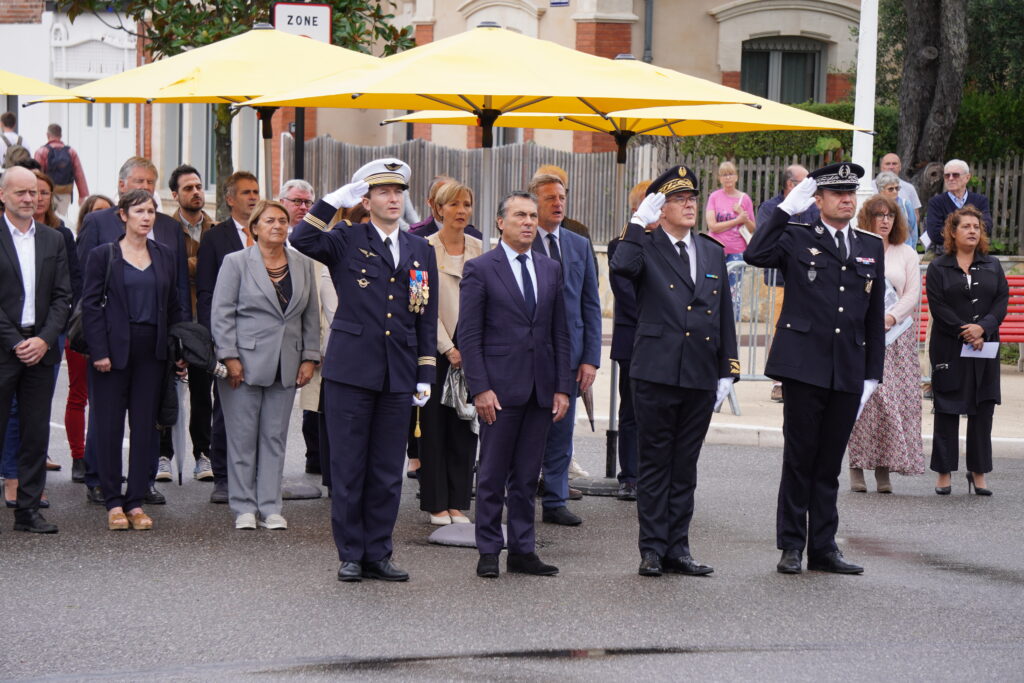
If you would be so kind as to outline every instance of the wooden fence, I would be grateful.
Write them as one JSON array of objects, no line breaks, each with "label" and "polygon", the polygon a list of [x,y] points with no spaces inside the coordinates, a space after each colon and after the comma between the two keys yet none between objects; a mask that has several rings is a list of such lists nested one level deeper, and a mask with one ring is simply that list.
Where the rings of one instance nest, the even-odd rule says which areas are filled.
[{"label": "wooden fence", "polygon": [[[670,165],[682,163],[691,167],[699,177],[704,198],[717,186],[718,157],[691,157],[678,155],[671,144],[636,144],[629,147],[622,188],[615,188],[615,153],[577,154],[539,146],[531,142],[495,147],[492,156],[495,194],[499,196],[516,189],[525,189],[536,168],[543,164],[556,164],[568,172],[571,187],[568,215],[588,225],[596,244],[605,244],[621,230],[614,217],[617,202],[625,202],[626,193],[636,182],[654,177]],[[319,137],[305,142],[306,177],[319,195],[335,189],[349,180],[355,170],[375,157],[392,156],[405,160],[413,170],[410,192],[417,210],[425,217],[424,199],[432,178],[440,174],[449,175],[467,183],[479,194],[483,168],[483,155],[480,149],[467,150],[444,147],[419,139],[382,147],[365,147],[338,142],[328,137]],[[1024,253],[1024,171],[1020,157],[972,165],[973,175],[981,180],[980,191],[989,197],[995,224],[994,240],[1001,243],[1009,253]],[[739,160],[736,164],[739,176],[738,187],[750,195],[755,206],[780,192],[782,170],[788,165],[798,163],[812,169],[824,164],[824,157],[805,155]],[[285,136],[283,146],[284,168],[291,168],[292,143],[290,136]],[[483,218],[477,214],[474,221],[479,227]]]}]

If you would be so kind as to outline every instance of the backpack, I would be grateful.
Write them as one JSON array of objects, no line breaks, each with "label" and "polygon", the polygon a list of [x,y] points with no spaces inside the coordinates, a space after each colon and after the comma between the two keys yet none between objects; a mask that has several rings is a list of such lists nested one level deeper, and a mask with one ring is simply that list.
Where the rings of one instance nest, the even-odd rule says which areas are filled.
[{"label": "backpack", "polygon": [[32,157],[28,150],[22,144],[22,137],[19,135],[16,143],[10,143],[5,134],[0,134],[0,139],[2,139],[6,147],[2,165],[5,170],[21,162],[31,159]]},{"label": "backpack", "polygon": [[71,185],[74,181],[74,171],[73,162],[70,153],[70,148],[65,145],[58,147],[54,147],[47,143],[48,154],[47,152],[46,174],[50,176],[56,186],[62,186]]}]

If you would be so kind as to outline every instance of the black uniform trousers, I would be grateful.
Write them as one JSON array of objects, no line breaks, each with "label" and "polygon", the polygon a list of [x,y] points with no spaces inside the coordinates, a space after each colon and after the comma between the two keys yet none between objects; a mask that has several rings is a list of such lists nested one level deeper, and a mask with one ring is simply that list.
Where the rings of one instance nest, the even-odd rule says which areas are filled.
[{"label": "black uniform trousers", "polygon": [[54,388],[54,366],[40,363],[28,367],[11,352],[6,362],[0,362],[0,435],[6,434],[12,399],[17,398],[21,446],[17,462],[18,480],[16,520],[26,519],[32,512],[38,509],[46,478],[45,466],[50,430],[49,422]]},{"label": "black uniform trousers", "polygon": [[716,391],[684,388],[633,378],[634,402],[639,438],[637,493],[637,511],[639,523],[639,549],[641,553],[652,551],[663,557],[678,557],[690,554],[688,531],[694,508],[694,496],[697,480],[697,463],[701,447],[709,427],[714,405]]},{"label": "black uniform trousers", "polygon": [[392,533],[397,518],[402,486],[404,458],[411,405],[411,392],[376,391],[325,379],[325,410],[328,416],[327,424],[331,453],[331,500],[332,530],[340,561],[373,562],[389,557],[392,552]]},{"label": "black uniform trousers", "polygon": [[836,550],[835,535],[838,525],[837,497],[839,485],[838,479],[846,447],[855,422],[861,394],[828,389],[784,378],[784,442],[783,463],[777,510],[777,547],[782,550],[804,550],[806,545],[808,557],[817,558]]},{"label": "black uniform trousers", "polygon": [[619,465],[618,482],[623,483],[636,483],[637,476],[638,431],[633,402],[633,393],[629,370],[630,366],[630,360],[616,361],[619,368],[619,379],[618,394],[619,398],[618,419],[618,459]]},{"label": "black uniform trousers", "polygon": [[[967,415],[966,456],[967,471],[981,474],[993,471],[991,435],[995,401],[986,401],[977,404],[975,415]],[[960,415],[936,412],[934,417],[933,442],[930,470],[940,473],[958,472],[959,448],[959,431]]]},{"label": "black uniform trousers", "polygon": [[301,429],[303,436],[306,449],[305,455],[307,466],[314,463],[319,466],[320,456],[319,423],[319,415],[318,411],[302,410],[302,416]]},{"label": "black uniform trousers", "polygon": [[[150,471],[154,455],[158,452],[159,438],[156,422],[167,361],[158,360],[155,356],[156,325],[131,324],[128,361],[126,368],[100,372],[93,367],[89,368],[91,380],[90,411],[95,413],[95,442],[99,484],[104,495],[107,509],[123,507],[126,511],[141,506],[149,489]],[[122,467],[122,446],[126,410],[130,429],[129,468],[126,491],[122,497],[121,489]]]},{"label": "black uniform trousers", "polygon": [[420,411],[421,436],[418,448],[421,465],[418,476],[421,494],[420,509],[429,512],[437,512],[445,510],[468,510],[470,506],[474,462],[476,455],[477,437],[471,429],[471,421],[460,419],[453,408],[442,405],[441,401],[445,379],[449,371],[450,364],[446,356],[437,353],[437,376],[441,380],[431,386],[431,398]]}]

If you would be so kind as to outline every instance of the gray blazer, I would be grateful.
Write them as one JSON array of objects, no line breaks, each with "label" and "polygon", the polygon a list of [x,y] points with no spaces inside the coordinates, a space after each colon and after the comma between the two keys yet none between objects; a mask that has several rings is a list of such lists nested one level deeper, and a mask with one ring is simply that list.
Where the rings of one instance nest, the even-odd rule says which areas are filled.
[{"label": "gray blazer", "polygon": [[217,359],[238,358],[242,363],[246,385],[267,387],[273,385],[279,366],[282,386],[286,388],[294,386],[299,364],[303,361],[320,362],[320,315],[313,261],[293,249],[286,249],[292,285],[292,298],[283,313],[258,247],[254,246],[226,255],[219,272],[213,296],[211,320]]}]

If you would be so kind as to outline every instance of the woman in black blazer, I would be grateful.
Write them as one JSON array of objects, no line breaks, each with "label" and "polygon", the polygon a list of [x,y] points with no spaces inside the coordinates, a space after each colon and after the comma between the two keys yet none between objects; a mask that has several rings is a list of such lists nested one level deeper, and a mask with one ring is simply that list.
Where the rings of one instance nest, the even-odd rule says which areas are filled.
[{"label": "woman in black blazer", "polygon": [[[174,254],[170,250],[147,237],[155,225],[156,207],[152,195],[144,190],[133,190],[122,196],[118,204],[120,219],[125,222],[125,235],[116,243],[97,246],[87,256],[82,303],[84,329],[91,362],[92,409],[96,411],[98,473],[108,512],[108,529],[152,529],[152,521],[140,507],[149,487],[149,475],[159,445],[156,422],[167,355],[167,335],[170,325],[187,319],[178,295]],[[130,429],[129,473],[125,494],[121,494],[121,450],[126,410]]]},{"label": "woman in black blazer", "polygon": [[980,495],[992,495],[985,482],[985,473],[992,471],[991,431],[994,406],[1001,401],[999,356],[992,358],[963,357],[961,353],[968,347],[981,351],[986,342],[999,342],[998,328],[1006,315],[1009,295],[1007,281],[998,260],[988,255],[988,237],[983,225],[983,214],[971,205],[949,214],[943,229],[944,253],[933,260],[928,267],[926,287],[933,324],[929,347],[935,413],[931,469],[938,473],[936,494],[947,495],[951,492],[951,472],[958,469],[959,444],[958,433],[960,415],[968,416],[966,458],[968,487]]}]

